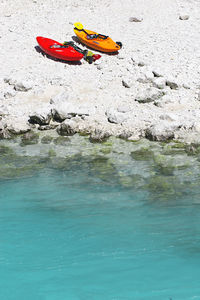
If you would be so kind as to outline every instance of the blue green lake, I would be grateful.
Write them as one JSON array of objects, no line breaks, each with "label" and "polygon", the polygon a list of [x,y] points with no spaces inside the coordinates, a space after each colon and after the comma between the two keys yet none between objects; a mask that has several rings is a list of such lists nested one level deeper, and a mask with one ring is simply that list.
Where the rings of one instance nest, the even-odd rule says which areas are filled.
[{"label": "blue green lake", "polygon": [[[62,300],[66,299],[75,300],[152,300],[179,300],[200,299],[200,191],[197,162],[193,168],[197,168],[195,175],[190,175],[189,171],[174,169],[159,168],[156,160],[144,160],[135,152],[132,157],[137,158],[128,173],[120,176],[116,169],[102,157],[89,157],[85,159],[75,156],[69,160],[54,164],[46,159],[37,159],[37,163],[26,156],[17,159],[13,154],[3,148],[1,155],[2,162],[1,170],[0,191],[0,300]],[[23,165],[29,166],[24,173],[18,174]],[[126,163],[124,159],[121,163],[121,172],[123,172],[122,165]],[[148,172],[153,175],[146,178]],[[13,176],[14,167],[17,175]],[[5,168],[13,170],[5,172]]]}]

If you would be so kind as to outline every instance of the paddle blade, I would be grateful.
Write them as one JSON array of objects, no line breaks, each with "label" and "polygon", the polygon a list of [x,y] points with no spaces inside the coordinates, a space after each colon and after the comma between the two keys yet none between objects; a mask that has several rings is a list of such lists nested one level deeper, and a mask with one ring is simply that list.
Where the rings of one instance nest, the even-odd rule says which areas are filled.
[{"label": "paddle blade", "polygon": [[95,61],[101,58],[101,55],[97,54],[94,54],[93,57],[94,62]]},{"label": "paddle blade", "polygon": [[74,23],[74,27],[78,29],[78,30],[82,30],[83,29],[83,25],[79,22],[75,22],[77,23]]}]

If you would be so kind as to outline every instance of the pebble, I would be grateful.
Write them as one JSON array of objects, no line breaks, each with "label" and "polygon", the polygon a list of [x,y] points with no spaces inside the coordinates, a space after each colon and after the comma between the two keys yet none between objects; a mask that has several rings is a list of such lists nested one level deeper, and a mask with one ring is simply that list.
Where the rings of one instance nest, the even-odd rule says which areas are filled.
[{"label": "pebble", "polygon": [[130,17],[129,20],[129,22],[142,22],[143,20],[143,18],[139,17],[140,18],[136,17]]},{"label": "pebble", "polygon": [[189,19],[189,15],[180,15],[179,18],[181,20],[188,20]]}]

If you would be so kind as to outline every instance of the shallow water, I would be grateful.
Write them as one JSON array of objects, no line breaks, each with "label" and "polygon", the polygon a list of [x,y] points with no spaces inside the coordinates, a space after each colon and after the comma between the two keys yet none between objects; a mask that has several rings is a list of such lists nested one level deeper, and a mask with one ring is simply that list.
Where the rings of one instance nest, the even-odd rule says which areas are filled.
[{"label": "shallow water", "polygon": [[26,178],[7,180],[1,180],[0,188],[0,299],[8,300],[15,299],[46,299],[50,300],[65,299],[110,299],[200,299],[200,208],[198,204],[198,193],[191,191],[185,195],[164,201],[149,195],[148,191],[131,188],[125,188],[118,183],[115,178],[106,182],[94,176],[90,176],[84,165],[85,172],[75,165],[71,170],[58,170],[44,169]]},{"label": "shallow water", "polygon": [[[14,142],[13,147],[16,152],[4,145],[0,147],[0,291],[0,299],[7,300],[58,300],[63,299],[80,300],[173,299],[200,299],[200,203],[199,196],[200,192],[199,181],[200,162],[198,148],[194,157],[178,148],[182,145],[163,145],[154,144],[147,148],[146,140],[140,145],[118,141],[97,145],[88,144],[84,138],[84,146],[79,143],[81,139],[74,137],[68,146],[58,148],[56,154],[47,148],[45,157],[45,147],[37,146],[18,147]],[[112,147],[112,152],[106,151]]]}]

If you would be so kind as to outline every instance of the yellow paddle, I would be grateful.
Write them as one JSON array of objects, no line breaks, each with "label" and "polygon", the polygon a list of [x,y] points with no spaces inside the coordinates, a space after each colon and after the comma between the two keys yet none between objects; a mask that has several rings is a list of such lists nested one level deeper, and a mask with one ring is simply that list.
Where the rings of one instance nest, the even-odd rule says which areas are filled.
[{"label": "yellow paddle", "polygon": [[74,27],[79,30],[82,30],[83,29],[83,25],[79,22],[75,22],[77,23],[74,23]]}]

